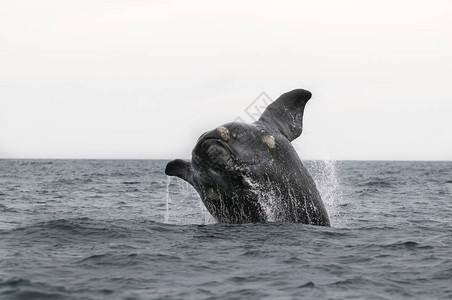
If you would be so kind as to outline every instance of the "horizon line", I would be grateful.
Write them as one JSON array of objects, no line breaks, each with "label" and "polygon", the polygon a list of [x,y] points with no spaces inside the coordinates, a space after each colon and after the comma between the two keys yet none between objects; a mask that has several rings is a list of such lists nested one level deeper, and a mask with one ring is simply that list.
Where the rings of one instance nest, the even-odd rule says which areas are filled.
[{"label": "horizon line", "polygon": [[[170,161],[176,158],[69,158],[28,158],[20,157],[4,158],[0,157],[0,160],[153,160]],[[447,160],[441,159],[321,159],[317,158],[315,159],[301,159],[301,161],[364,161],[371,161],[390,162],[388,161],[397,162],[452,162],[452,159]],[[191,161],[191,158],[181,158],[184,160]]]}]

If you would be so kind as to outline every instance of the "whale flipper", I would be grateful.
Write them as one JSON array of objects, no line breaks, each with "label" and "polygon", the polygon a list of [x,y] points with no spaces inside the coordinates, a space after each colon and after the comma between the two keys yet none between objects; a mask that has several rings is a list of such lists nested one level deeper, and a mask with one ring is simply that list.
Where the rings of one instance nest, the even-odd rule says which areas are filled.
[{"label": "whale flipper", "polygon": [[192,185],[193,185],[193,171],[191,163],[181,159],[175,159],[177,160],[170,161],[167,165],[165,169],[165,174],[169,176],[176,176],[188,182]]},{"label": "whale flipper", "polygon": [[280,132],[281,132],[290,142],[302,134],[302,126],[303,114],[306,103],[310,99],[312,95],[309,91],[301,89],[296,89],[282,95],[276,100],[268,106],[260,118],[259,122],[270,124],[277,127]]}]

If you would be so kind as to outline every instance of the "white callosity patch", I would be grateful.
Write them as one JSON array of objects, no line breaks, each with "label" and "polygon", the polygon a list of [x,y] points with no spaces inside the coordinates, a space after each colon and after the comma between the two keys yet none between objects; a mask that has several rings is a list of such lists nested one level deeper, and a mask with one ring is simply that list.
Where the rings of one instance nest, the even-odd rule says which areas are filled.
[{"label": "white callosity patch", "polygon": [[201,161],[201,158],[196,154],[194,150],[192,152],[192,156],[193,160],[197,161],[197,162]]},{"label": "white callosity patch", "polygon": [[270,148],[274,148],[275,146],[275,139],[274,137],[269,135],[266,135],[262,137],[262,141]]},{"label": "white callosity patch", "polygon": [[241,139],[247,136],[247,133],[246,132],[243,132],[239,133],[232,133],[232,135],[234,138]]},{"label": "white callosity patch", "polygon": [[223,141],[228,141],[230,139],[229,130],[226,128],[222,126],[218,127],[217,129],[220,135],[221,139],[225,140]]},{"label": "white callosity patch", "polygon": [[216,201],[220,200],[220,197],[218,193],[212,188],[208,188],[207,191],[207,192],[209,196],[212,200],[216,200]]}]

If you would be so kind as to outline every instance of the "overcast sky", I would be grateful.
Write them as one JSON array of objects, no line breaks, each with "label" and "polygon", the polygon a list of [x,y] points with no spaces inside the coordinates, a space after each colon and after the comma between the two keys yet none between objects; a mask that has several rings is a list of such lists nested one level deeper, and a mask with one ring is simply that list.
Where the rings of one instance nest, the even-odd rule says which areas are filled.
[{"label": "overcast sky", "polygon": [[122,1],[0,0],[0,158],[189,158],[197,138],[204,132],[237,118],[262,91],[275,99],[283,93],[296,88],[308,89],[314,94],[305,111],[303,135],[294,143],[302,159],[385,159],[452,160],[452,1],[394,1],[335,0],[329,1]]}]

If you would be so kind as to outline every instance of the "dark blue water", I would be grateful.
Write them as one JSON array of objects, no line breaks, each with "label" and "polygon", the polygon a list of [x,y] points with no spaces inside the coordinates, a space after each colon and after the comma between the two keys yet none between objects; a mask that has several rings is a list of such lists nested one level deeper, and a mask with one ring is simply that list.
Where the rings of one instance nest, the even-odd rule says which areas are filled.
[{"label": "dark blue water", "polygon": [[176,179],[169,181],[163,172],[166,161],[52,160],[0,160],[0,299],[173,299],[332,298],[373,298],[377,299],[422,298],[452,298],[452,162],[307,162],[319,187],[332,221],[332,228],[295,224],[255,224],[235,225],[215,224],[201,205],[194,191]]}]

